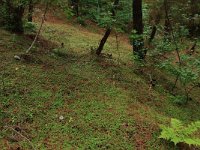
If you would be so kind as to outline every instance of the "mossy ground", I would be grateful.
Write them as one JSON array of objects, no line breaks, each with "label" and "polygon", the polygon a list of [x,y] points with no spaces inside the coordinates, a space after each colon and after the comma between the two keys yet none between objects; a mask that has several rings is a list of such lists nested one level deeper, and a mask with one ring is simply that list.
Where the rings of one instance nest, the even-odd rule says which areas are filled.
[{"label": "mossy ground", "polygon": [[[116,40],[114,36],[111,37],[105,47],[105,53],[112,53],[112,58],[102,57],[99,58],[91,54],[91,47],[96,47],[102,35],[79,26],[66,23],[58,24],[50,22],[46,22],[42,32],[42,35],[34,48],[34,52],[30,56],[39,61],[15,61],[13,55],[24,53],[33,39],[28,36],[24,36],[16,35],[0,30],[0,39],[1,81],[0,85],[1,89],[0,96],[0,149],[14,149],[18,147],[25,149],[31,149],[30,143],[25,139],[14,133],[7,126],[20,128],[20,133],[27,137],[37,149],[111,149],[115,150],[120,149],[159,149],[176,149],[171,145],[163,141],[158,139],[159,133],[159,124],[165,124],[169,122],[171,117],[179,119],[185,122],[200,120],[200,116],[199,101],[194,100],[183,106],[179,106],[171,102],[168,98],[168,93],[158,85],[153,89],[149,89],[149,83],[136,73],[135,75],[135,68],[131,58],[132,52],[131,47],[123,35],[119,37],[120,45],[119,50],[116,49]],[[66,47],[60,49],[62,41]]]}]

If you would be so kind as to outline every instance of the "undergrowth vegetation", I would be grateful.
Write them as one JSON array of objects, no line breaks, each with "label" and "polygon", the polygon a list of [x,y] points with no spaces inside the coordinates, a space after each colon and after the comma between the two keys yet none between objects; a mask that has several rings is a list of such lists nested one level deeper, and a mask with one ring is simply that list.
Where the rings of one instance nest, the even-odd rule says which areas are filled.
[{"label": "undergrowth vegetation", "polygon": [[189,150],[198,149],[200,145],[200,94],[200,60],[199,41],[200,18],[199,3],[195,0],[180,0],[176,1],[166,0],[159,1],[141,0],[133,0],[132,2],[125,0],[15,0],[0,0],[0,113],[0,149],[4,150],[37,149],[56,149],[117,150],[143,150],[147,149],[154,150]]},{"label": "undergrowth vegetation", "polygon": [[[28,46],[32,39],[25,36],[20,36],[1,30],[3,36],[0,40],[1,54],[0,58],[3,63],[1,66],[1,94],[0,115],[1,119],[0,126],[1,130],[0,135],[0,149],[21,147],[19,148],[30,149],[30,143],[24,138],[17,134],[12,132],[11,127],[22,132],[31,142],[37,149],[68,149],[72,148],[91,149],[132,149],[133,147],[140,149],[175,149],[174,145],[169,145],[164,143],[158,139],[159,133],[159,124],[166,124],[172,118],[177,118],[189,123],[200,119],[198,105],[198,99],[194,98],[192,102],[183,107],[177,105],[170,101],[168,92],[165,89],[161,90],[161,85],[156,85],[154,90],[149,88],[149,79],[137,75],[138,70],[133,69],[137,68],[130,58],[129,44],[125,38],[121,40],[120,50],[116,51],[116,40],[114,36],[110,38],[105,48],[105,52],[113,54],[111,59],[106,57],[98,58],[90,54],[90,48],[102,37],[98,34],[69,24],[64,25],[47,22],[44,27],[39,41],[34,48],[33,54],[30,55],[31,59],[34,55],[40,61],[30,61],[30,59],[22,61],[17,61],[13,59],[14,55],[22,53]],[[62,42],[65,48],[60,47]],[[54,40],[54,43],[49,42]]]},{"label": "undergrowth vegetation", "polygon": [[171,122],[171,127],[167,127],[163,125],[161,127],[162,131],[160,137],[158,138],[164,138],[162,139],[171,140],[169,141],[174,142],[175,145],[182,143],[185,143],[189,145],[189,146],[193,145],[196,146],[200,146],[200,139],[194,137],[196,131],[197,132],[198,132],[200,127],[200,122],[198,121],[194,122],[187,126],[184,126],[184,125],[181,121],[176,119],[172,119]]}]

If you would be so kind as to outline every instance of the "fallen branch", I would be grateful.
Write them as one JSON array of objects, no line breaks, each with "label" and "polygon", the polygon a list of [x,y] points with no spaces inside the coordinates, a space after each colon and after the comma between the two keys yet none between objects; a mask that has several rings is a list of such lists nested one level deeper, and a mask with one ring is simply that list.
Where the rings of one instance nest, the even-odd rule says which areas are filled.
[{"label": "fallen branch", "polygon": [[21,136],[23,138],[28,141],[33,150],[37,150],[36,149],[31,141],[25,136],[16,130],[12,127],[6,126],[4,126],[5,129],[10,130]]}]

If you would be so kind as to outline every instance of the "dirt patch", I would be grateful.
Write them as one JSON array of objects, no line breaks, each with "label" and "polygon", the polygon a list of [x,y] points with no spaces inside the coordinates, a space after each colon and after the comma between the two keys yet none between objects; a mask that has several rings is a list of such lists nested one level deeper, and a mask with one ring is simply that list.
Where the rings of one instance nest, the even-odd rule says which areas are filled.
[{"label": "dirt patch", "polygon": [[[144,150],[147,149],[147,145],[150,140],[152,140],[153,136],[152,138],[154,132],[159,130],[158,125],[158,124],[149,118],[149,116],[142,115],[140,111],[137,109],[141,109],[142,106],[131,105],[128,110],[129,114],[129,115],[133,117],[135,121],[135,125],[136,131],[132,137],[135,142],[136,146],[136,149],[140,150]],[[144,107],[143,109],[149,109]]]}]

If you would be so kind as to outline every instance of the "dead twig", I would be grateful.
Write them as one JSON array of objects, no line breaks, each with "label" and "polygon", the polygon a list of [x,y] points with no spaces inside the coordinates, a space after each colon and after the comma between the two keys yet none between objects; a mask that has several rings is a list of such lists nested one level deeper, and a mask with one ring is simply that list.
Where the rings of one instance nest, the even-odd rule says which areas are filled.
[{"label": "dead twig", "polygon": [[21,136],[23,138],[28,141],[28,142],[32,148],[33,150],[37,150],[36,149],[31,141],[25,136],[21,133],[16,130],[12,127],[6,126],[4,126],[5,129],[10,130]]}]

